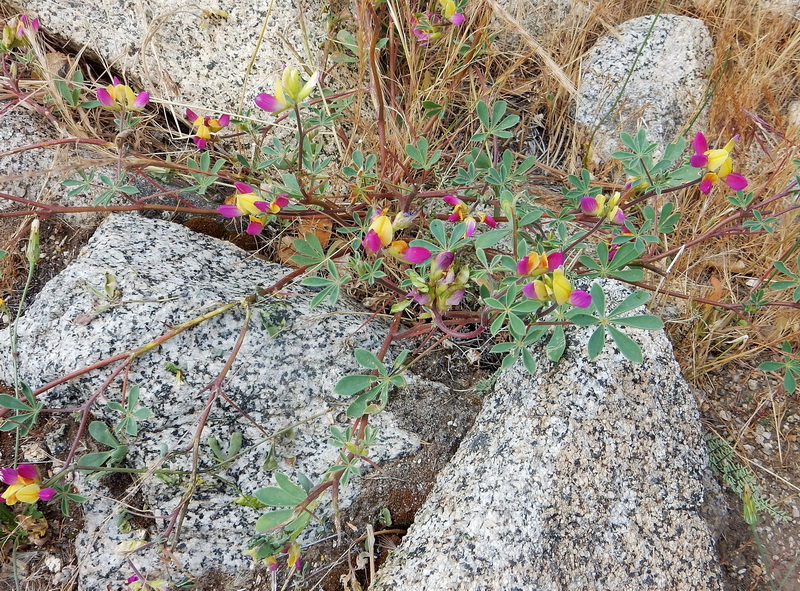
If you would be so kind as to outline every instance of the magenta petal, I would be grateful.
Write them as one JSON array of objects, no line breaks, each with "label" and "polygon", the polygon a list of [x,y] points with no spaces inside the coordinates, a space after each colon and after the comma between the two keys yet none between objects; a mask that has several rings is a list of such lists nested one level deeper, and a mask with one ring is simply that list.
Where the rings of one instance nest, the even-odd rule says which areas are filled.
[{"label": "magenta petal", "polygon": [[192,110],[187,108],[185,114],[187,119],[188,119],[193,123],[195,122],[198,117]]},{"label": "magenta petal", "polygon": [[548,271],[551,271],[563,265],[565,258],[564,253],[560,251],[556,251],[551,253],[547,255]]},{"label": "magenta petal", "polygon": [[449,306],[458,305],[462,299],[465,293],[465,289],[459,289],[454,292],[449,296],[445,302],[445,304]]},{"label": "magenta petal", "polygon": [[462,25],[465,21],[465,16],[461,13],[455,13],[450,19],[452,24],[456,26],[458,26]]},{"label": "magenta petal", "polygon": [[120,79],[118,77],[114,76],[113,78],[112,76],[112,82],[114,86],[120,85],[121,83]]},{"label": "magenta petal", "polygon": [[253,205],[262,212],[266,213],[271,211],[270,208],[270,204],[266,202],[262,201],[255,201],[254,200]]},{"label": "magenta petal", "polygon": [[533,282],[530,282],[523,287],[523,293],[527,298],[532,299],[537,299],[537,295],[535,290],[535,286]]},{"label": "magenta petal", "polygon": [[262,109],[269,112],[274,113],[283,109],[285,105],[281,104],[273,95],[262,93],[257,95],[254,101],[257,106]]},{"label": "magenta petal", "polygon": [[622,209],[617,208],[617,209],[611,221],[612,223],[621,224],[625,222],[626,218],[624,213]]},{"label": "magenta petal", "polygon": [[431,256],[431,252],[427,249],[423,247],[408,247],[402,254],[403,259],[412,264],[417,264],[425,262]]},{"label": "magenta petal", "polygon": [[195,144],[197,148],[202,150],[206,148],[207,146],[207,142],[205,139],[198,136],[194,136],[192,139],[193,143]]},{"label": "magenta petal", "polygon": [[244,183],[238,182],[238,181],[233,183],[237,191],[242,194],[253,193],[254,191],[252,187]]},{"label": "magenta petal", "polygon": [[12,468],[7,467],[0,469],[0,480],[4,483],[10,485],[16,484],[18,475],[17,471]]},{"label": "magenta petal", "polygon": [[219,125],[222,127],[226,127],[229,125],[230,121],[230,115],[226,114],[221,116],[218,120]]},{"label": "magenta petal", "polygon": [[96,90],[97,100],[102,104],[108,107],[112,107],[115,103],[106,88],[100,88]]},{"label": "magenta petal", "polygon": [[246,229],[246,233],[250,235],[256,235],[260,234],[263,229],[264,225],[259,221],[251,221],[248,225]]},{"label": "magenta petal", "polygon": [[708,150],[708,145],[705,137],[703,133],[698,132],[695,137],[693,141],[693,147],[696,154],[701,155]]},{"label": "magenta petal", "polygon": [[283,208],[289,205],[289,200],[285,195],[281,195],[274,200],[274,204],[281,208]]},{"label": "magenta petal", "polygon": [[443,200],[447,203],[452,206],[455,206],[461,203],[460,199],[453,195],[445,195],[444,197],[443,195]]},{"label": "magenta petal", "polygon": [[461,216],[457,213],[451,213],[447,219],[451,222],[456,222],[461,221]]},{"label": "magenta petal", "polygon": [[234,205],[228,205],[223,205],[217,208],[217,212],[226,217],[230,218],[237,217],[244,214]]},{"label": "magenta petal", "polygon": [[373,230],[369,230],[364,239],[362,243],[363,248],[369,252],[373,253],[377,253],[381,248],[381,243],[380,236]]},{"label": "magenta petal", "polygon": [[44,488],[39,491],[38,496],[40,500],[49,501],[53,499],[56,493],[56,491],[52,488]]},{"label": "magenta petal", "polygon": [[470,216],[466,221],[467,225],[465,233],[465,237],[471,237],[474,235],[476,228],[476,220]]},{"label": "magenta petal", "polygon": [[709,194],[713,185],[712,181],[708,179],[705,179],[700,183],[698,188],[702,192],[707,195]]},{"label": "magenta petal", "polygon": [[690,166],[697,168],[702,168],[706,166],[708,162],[708,156],[701,153],[693,155],[690,159]]},{"label": "magenta petal", "polygon": [[486,215],[485,220],[484,220],[487,225],[493,228],[497,228],[497,223],[493,217],[488,215]]},{"label": "magenta petal", "polygon": [[20,464],[17,468],[17,473],[21,476],[28,479],[34,480],[38,479],[39,475],[36,466],[29,464]]},{"label": "magenta petal", "polygon": [[527,274],[530,268],[530,259],[526,256],[519,260],[516,267],[517,271],[517,274],[523,276]]},{"label": "magenta petal", "polygon": [[132,106],[132,108],[140,109],[141,108],[148,104],[150,96],[148,92],[143,92],[139,93],[136,97]]},{"label": "magenta petal", "polygon": [[724,182],[733,190],[742,190],[748,186],[748,182],[746,178],[742,175],[738,173],[731,173],[723,178]]},{"label": "magenta petal", "polygon": [[445,270],[453,263],[454,259],[454,253],[447,251],[445,251],[438,254],[434,259],[431,271],[431,273]]},{"label": "magenta petal", "polygon": [[576,307],[581,308],[587,308],[591,306],[592,300],[591,295],[585,291],[581,290],[573,290],[570,295],[568,300],[570,304]]},{"label": "magenta petal", "polygon": [[590,215],[594,215],[597,208],[597,201],[594,197],[588,196],[584,196],[580,202],[580,209],[585,213]]}]

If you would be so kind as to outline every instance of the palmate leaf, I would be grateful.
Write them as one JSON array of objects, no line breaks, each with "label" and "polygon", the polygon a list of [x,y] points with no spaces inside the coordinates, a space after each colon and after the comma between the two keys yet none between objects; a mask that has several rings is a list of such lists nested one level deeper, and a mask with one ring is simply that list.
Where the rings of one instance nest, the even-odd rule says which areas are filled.
[{"label": "palmate leaf", "polygon": [[624,333],[612,326],[608,326],[608,330],[620,351],[626,359],[640,364],[643,360],[643,355],[640,346]]}]

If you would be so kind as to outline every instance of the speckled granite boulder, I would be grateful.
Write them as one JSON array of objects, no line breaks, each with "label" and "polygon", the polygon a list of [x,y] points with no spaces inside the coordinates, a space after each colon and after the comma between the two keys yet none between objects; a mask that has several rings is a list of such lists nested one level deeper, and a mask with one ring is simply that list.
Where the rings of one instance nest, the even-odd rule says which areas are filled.
[{"label": "speckled granite boulder", "polygon": [[[716,590],[721,589],[713,544],[706,523],[697,515],[703,501],[702,474],[706,460],[695,402],[680,372],[664,333],[625,330],[643,347],[644,364],[628,363],[612,345],[594,361],[588,361],[583,347],[592,329],[581,328],[569,331],[570,348],[559,363],[553,364],[539,351],[536,356],[540,367],[533,377],[518,365],[503,374],[455,456],[442,474],[398,550],[383,567],[370,591],[551,591],[568,589],[628,591],[653,590]],[[626,290],[610,283],[609,301],[620,300]]]},{"label": "speckled granite boulder", "polygon": [[[319,0],[277,0],[273,3],[256,3],[238,0],[200,2],[161,0],[93,0],[88,6],[84,0],[13,0],[12,4],[22,11],[39,17],[43,28],[80,48],[85,47],[139,90],[148,89],[154,99],[185,101],[216,112],[238,110],[242,96],[246,107],[252,107],[252,99],[258,92],[270,92],[284,65],[318,69],[318,52],[325,42],[326,3]],[[247,81],[248,64],[258,49]]]},{"label": "speckled granite boulder", "polygon": [[664,144],[673,140],[701,107],[708,81],[705,75],[712,62],[712,41],[708,30],[701,20],[675,15],[660,15],[618,104],[614,105],[655,16],[648,16],[632,19],[619,26],[613,33],[599,40],[584,59],[575,119],[590,133],[600,124],[592,144],[593,157],[603,160],[622,146],[619,137],[621,132],[635,133],[639,128],[644,128],[650,141]]},{"label": "speckled granite boulder", "polygon": [[[91,162],[91,168],[98,174],[116,174],[116,167],[108,163],[104,168],[97,153],[91,153],[88,148],[76,149],[75,145],[64,144],[32,149],[24,148],[61,137],[59,131],[49,124],[42,115],[23,105],[17,104],[12,106],[6,101],[0,101],[0,109],[10,107],[3,115],[3,124],[0,128],[0,154],[11,153],[0,158],[0,191],[17,197],[66,206],[90,206],[101,191],[97,189],[72,197],[68,195],[70,188],[63,186],[61,180],[78,177],[73,168]],[[70,224],[95,227],[101,218],[99,214],[81,213],[70,216]],[[6,199],[0,199],[0,212],[16,209],[29,209],[25,205]]]},{"label": "speckled granite boulder", "polygon": [[[337,380],[356,369],[352,351],[355,346],[378,351],[387,327],[372,320],[350,301],[309,310],[310,291],[292,284],[255,307],[239,353],[210,412],[208,423],[200,436],[200,468],[209,468],[214,462],[206,438],[214,433],[225,449],[233,431],[243,433],[243,454],[221,471],[202,475],[195,487],[178,546],[169,554],[132,555],[131,560],[146,575],[175,582],[184,574],[197,577],[215,568],[229,573],[247,571],[251,561],[241,553],[261,512],[232,503],[234,498],[273,484],[271,468],[264,467],[273,441],[279,469],[291,475],[298,469],[317,482],[339,453],[326,443],[329,425],[341,423],[347,401],[331,393]],[[33,388],[98,360],[144,345],[181,323],[211,311],[224,302],[237,302],[260,286],[270,286],[290,270],[259,260],[230,244],[191,232],[182,226],[132,215],[114,215],[101,225],[80,257],[42,289],[19,325],[19,372]],[[175,337],[134,362],[126,379],[140,388],[140,404],[154,411],[153,417],[142,422],[140,435],[132,440],[126,463],[135,468],[189,469],[192,461],[189,452],[162,463],[163,450],[190,450],[198,419],[209,401],[209,386],[219,373],[242,330],[245,314],[237,307]],[[188,487],[188,477],[157,477],[145,474],[130,481],[100,481],[110,488],[79,485],[92,499],[84,506],[86,527],[77,542],[82,589],[116,588],[131,572],[122,556],[113,552],[121,541],[159,536],[165,522],[120,521],[128,503],[147,514],[167,515]],[[378,463],[411,452],[420,444],[417,437],[397,427],[388,411],[370,421],[382,430],[370,456]],[[89,398],[116,364],[67,383],[43,397],[49,407],[71,407]],[[119,301],[102,312],[96,290],[102,293],[107,274],[113,275],[121,292]],[[8,333],[0,334],[3,351],[0,378],[10,382]],[[115,425],[120,417],[100,400],[94,408],[94,416]],[[122,382],[116,379],[106,393],[109,400],[120,400]],[[343,505],[347,505],[355,487],[343,488]],[[170,363],[182,368],[181,381],[166,366]],[[108,497],[117,497],[113,513],[108,511]]]}]

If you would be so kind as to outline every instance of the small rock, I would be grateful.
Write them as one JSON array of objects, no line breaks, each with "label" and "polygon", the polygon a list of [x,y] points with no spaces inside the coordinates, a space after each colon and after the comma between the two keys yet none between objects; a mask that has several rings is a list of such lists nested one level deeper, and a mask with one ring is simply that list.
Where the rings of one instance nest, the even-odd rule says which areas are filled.
[{"label": "small rock", "polygon": [[750,379],[749,381],[748,379],[748,387],[750,391],[754,392],[758,390],[759,388],[759,383],[758,381],[754,379]]}]

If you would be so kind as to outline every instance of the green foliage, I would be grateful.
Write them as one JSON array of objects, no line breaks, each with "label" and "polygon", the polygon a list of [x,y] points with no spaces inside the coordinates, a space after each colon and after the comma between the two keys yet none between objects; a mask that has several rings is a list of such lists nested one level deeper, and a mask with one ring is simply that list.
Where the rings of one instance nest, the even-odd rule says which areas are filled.
[{"label": "green foliage", "polygon": [[148,408],[137,408],[140,390],[138,385],[132,385],[129,391],[125,406],[115,401],[110,401],[106,404],[110,409],[123,415],[114,430],[119,434],[124,434],[130,437],[136,437],[138,434],[138,422],[151,418],[153,414]]},{"label": "green foliage", "polygon": [[181,189],[182,192],[193,192],[199,195],[204,195],[209,188],[215,184],[219,177],[218,174],[226,162],[221,158],[216,160],[212,165],[211,160],[210,151],[204,151],[197,160],[191,157],[187,159],[187,163],[190,169],[194,169],[199,172],[190,172],[190,175],[196,184]]},{"label": "green foliage", "polygon": [[0,408],[8,409],[15,411],[15,414],[0,423],[0,432],[17,431],[20,436],[24,436],[28,434],[34,426],[39,415],[44,405],[35,398],[31,389],[27,383],[21,382],[20,387],[24,400],[5,394],[0,394]]},{"label": "green foliage", "polygon": [[759,365],[758,369],[764,371],[779,371],[783,372],[783,384],[787,393],[792,394],[796,391],[797,381],[800,377],[800,356],[796,353],[792,351],[791,345],[788,341],[784,341],[781,346],[781,350],[783,354],[783,359],[779,362],[764,362]]},{"label": "green foliage", "polygon": [[788,515],[778,508],[765,497],[756,483],[755,475],[750,469],[737,461],[732,447],[723,439],[711,433],[706,433],[704,437],[709,454],[710,466],[721,475],[724,481],[739,497],[743,499],[745,486],[749,487],[752,499],[758,511],[771,516],[777,521],[782,521],[788,519]]},{"label": "green foliage", "polygon": [[[791,278],[787,280],[781,280],[772,282],[769,286],[775,289],[789,289],[793,288],[792,298],[793,302],[800,302],[800,272],[791,271],[783,261],[776,261],[772,264],[778,271]],[[799,252],[795,260],[795,267],[800,271],[800,254]]]},{"label": "green foliage", "polygon": [[348,416],[357,417],[367,414],[375,414],[381,412],[387,404],[389,391],[393,387],[402,387],[406,385],[405,379],[400,373],[409,351],[403,351],[396,359],[390,371],[374,354],[367,350],[359,348],[355,350],[355,357],[360,366],[374,371],[373,373],[350,375],[340,379],[333,390],[341,396],[350,396],[361,393],[349,406],[346,412]]},{"label": "green foliage", "polygon": [[77,461],[83,471],[88,471],[105,466],[112,467],[120,463],[127,454],[129,449],[127,445],[122,444],[113,434],[106,424],[101,421],[94,421],[89,424],[88,432],[97,442],[107,447],[112,448],[110,450],[86,454]]}]

